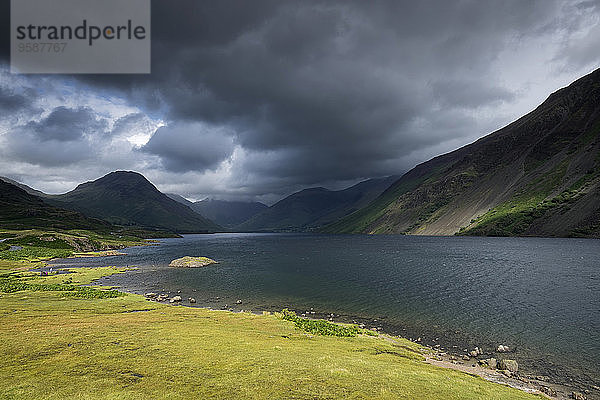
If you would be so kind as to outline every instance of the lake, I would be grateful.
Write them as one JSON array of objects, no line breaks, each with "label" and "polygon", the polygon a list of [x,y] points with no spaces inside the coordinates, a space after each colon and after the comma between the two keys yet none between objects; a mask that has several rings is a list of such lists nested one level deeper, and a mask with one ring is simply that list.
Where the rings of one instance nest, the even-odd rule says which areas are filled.
[{"label": "lake", "polygon": [[[131,292],[181,292],[182,298],[194,297],[200,306],[258,311],[290,308],[302,313],[313,310],[317,316],[335,313],[335,320],[358,322],[431,345],[438,344],[451,352],[460,353],[477,345],[490,353],[501,343],[515,349],[507,358],[517,358],[521,370],[537,375],[546,375],[558,382],[570,384],[598,384],[600,375],[600,240],[585,239],[528,238],[438,237],[386,235],[252,234],[212,234],[160,240],[160,245],[125,249],[127,255],[100,258],[59,260],[54,265],[79,266],[138,266],[138,270],[105,278],[102,284],[119,286]],[[169,261],[186,255],[211,257],[220,264],[198,269],[177,269],[168,267]]]}]

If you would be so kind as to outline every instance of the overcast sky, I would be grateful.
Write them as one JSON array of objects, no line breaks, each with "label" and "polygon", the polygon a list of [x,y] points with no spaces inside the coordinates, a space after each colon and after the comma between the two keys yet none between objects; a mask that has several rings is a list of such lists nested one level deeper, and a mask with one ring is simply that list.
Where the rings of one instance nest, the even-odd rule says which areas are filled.
[{"label": "overcast sky", "polygon": [[60,193],[117,169],[140,171],[162,191],[178,193],[188,198],[255,199],[269,203],[306,186],[340,188],[367,178],[404,173],[418,163],[461,146],[498,129],[537,107],[549,94],[597,68],[600,61],[600,1],[479,1],[222,1],[153,1],[152,6],[152,75],[10,75],[8,66],[9,2],[2,0],[0,53],[0,174],[50,193]]}]

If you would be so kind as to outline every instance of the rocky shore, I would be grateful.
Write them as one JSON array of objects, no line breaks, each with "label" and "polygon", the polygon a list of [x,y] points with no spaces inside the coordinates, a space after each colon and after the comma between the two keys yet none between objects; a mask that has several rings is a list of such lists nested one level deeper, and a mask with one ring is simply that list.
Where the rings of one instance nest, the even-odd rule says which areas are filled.
[{"label": "rocky shore", "polygon": [[[564,399],[591,400],[600,399],[600,387],[588,386],[576,387],[554,382],[550,377],[542,375],[532,375],[520,370],[518,360],[511,345],[499,344],[491,348],[486,348],[477,346],[470,348],[454,345],[445,347],[438,343],[434,344],[428,344],[421,335],[416,338],[400,335],[385,328],[383,321],[375,319],[369,320],[329,313],[318,312],[310,308],[306,310],[294,310],[299,316],[312,319],[325,319],[333,322],[346,323],[353,323],[362,328],[377,332],[388,340],[393,342],[395,337],[402,337],[421,345],[425,350],[425,362],[438,366],[457,370],[467,373],[477,375],[487,380],[519,389],[531,393],[539,393],[553,399]],[[149,292],[144,294],[149,301],[167,302],[176,305],[198,306],[214,310],[226,310],[234,312],[252,312],[260,314],[266,311],[270,312],[281,311],[280,307],[267,310],[257,310],[241,309],[244,302],[240,299],[233,301],[227,302],[219,297],[209,298],[199,304],[195,297],[188,297],[181,295],[181,290],[176,293],[166,292],[157,293]],[[215,308],[215,303],[222,305]]]}]

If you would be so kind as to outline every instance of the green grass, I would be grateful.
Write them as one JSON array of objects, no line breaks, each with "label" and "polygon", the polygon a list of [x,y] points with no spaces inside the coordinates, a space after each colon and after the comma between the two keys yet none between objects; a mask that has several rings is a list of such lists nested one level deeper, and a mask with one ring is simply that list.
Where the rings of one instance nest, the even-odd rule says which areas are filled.
[{"label": "green grass", "polygon": [[[82,248],[90,250],[101,250],[111,248],[119,248],[147,244],[144,240],[136,237],[110,234],[102,234],[95,232],[81,230],[59,231],[37,230],[12,230],[0,232],[0,235],[11,238],[0,244],[0,259],[16,261],[21,260],[44,260],[69,257]],[[22,249],[13,251],[7,250],[11,245],[22,247]]]},{"label": "green grass", "polygon": [[[379,337],[359,334],[343,337],[309,333],[297,326],[297,322],[271,315],[259,315],[174,306],[147,301],[141,296],[131,294],[108,298],[65,297],[62,290],[47,290],[63,285],[88,284],[99,277],[124,271],[116,268],[77,268],[68,275],[40,276],[22,269],[37,265],[28,261],[0,261],[4,279],[21,281],[31,285],[18,291],[0,293],[0,352],[4,360],[0,364],[1,398],[6,399],[177,399],[456,399],[533,399],[538,397],[464,373],[440,368],[424,363],[420,345],[401,339],[389,341]],[[330,322],[315,333],[331,332]]]},{"label": "green grass", "polygon": [[117,290],[103,290],[91,287],[74,285],[71,279],[67,278],[64,283],[39,283],[31,282],[26,276],[10,274],[5,275],[0,275],[0,293],[13,293],[23,291],[36,291],[59,292],[63,296],[91,299],[113,298],[125,295]]},{"label": "green grass", "polygon": [[63,258],[68,257],[73,254],[71,250],[61,249],[54,249],[42,247],[36,247],[30,246],[19,250],[13,251],[6,250],[0,252],[0,258],[8,260],[43,260],[55,258]]}]

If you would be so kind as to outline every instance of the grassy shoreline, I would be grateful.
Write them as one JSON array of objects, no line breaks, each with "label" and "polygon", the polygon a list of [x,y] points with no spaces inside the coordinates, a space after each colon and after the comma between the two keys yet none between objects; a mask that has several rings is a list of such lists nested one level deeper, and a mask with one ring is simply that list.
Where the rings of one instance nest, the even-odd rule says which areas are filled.
[{"label": "grassy shoreline", "polygon": [[[5,358],[0,367],[2,399],[53,399],[76,398],[84,399],[201,398],[323,398],[532,399],[540,397],[459,371],[437,367],[424,362],[427,349],[404,339],[365,335],[350,337],[323,336],[298,329],[293,321],[270,314],[261,315],[176,306],[147,301],[143,296],[127,293],[114,297],[65,295],[68,291],[54,290],[59,285],[88,285],[105,276],[126,271],[115,267],[77,268],[72,273],[41,276],[28,270],[42,266],[43,262],[31,260],[0,260],[0,273],[31,285],[21,290],[0,293],[0,349]],[[92,286],[96,294],[108,288]]]}]

